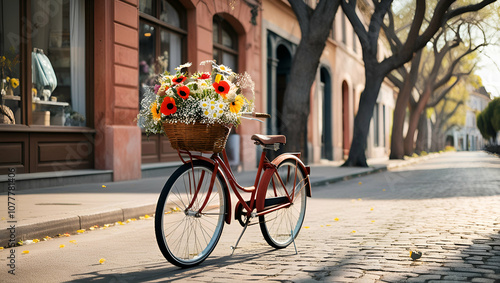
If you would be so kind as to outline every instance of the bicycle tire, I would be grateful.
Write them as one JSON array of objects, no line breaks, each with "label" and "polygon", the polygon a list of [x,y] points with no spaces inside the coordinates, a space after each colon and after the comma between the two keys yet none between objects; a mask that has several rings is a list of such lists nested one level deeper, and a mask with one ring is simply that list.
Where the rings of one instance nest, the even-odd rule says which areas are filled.
[{"label": "bicycle tire", "polygon": [[305,185],[307,173],[299,166],[294,158],[288,158],[279,163],[277,167],[277,172],[280,176],[285,184],[285,188],[280,184],[275,173],[269,180],[266,198],[281,197],[286,195],[284,189],[286,189],[290,196],[293,190],[295,180],[295,190],[292,205],[261,216],[259,216],[260,228],[263,235],[267,243],[271,246],[278,249],[284,248],[291,244],[298,234],[300,230],[305,217],[306,203],[307,198]]},{"label": "bicycle tire", "polygon": [[[178,168],[166,182],[159,197],[156,209],[155,220],[155,233],[158,245],[163,255],[170,263],[183,268],[197,265],[204,261],[212,252],[217,244],[222,233],[227,205],[227,186],[221,174],[217,174],[208,202],[200,215],[196,213],[203,203],[207,194],[214,168],[213,164],[206,161],[196,160],[192,163],[187,163]],[[200,189],[191,209],[186,210],[195,195],[194,192],[201,179]]]}]

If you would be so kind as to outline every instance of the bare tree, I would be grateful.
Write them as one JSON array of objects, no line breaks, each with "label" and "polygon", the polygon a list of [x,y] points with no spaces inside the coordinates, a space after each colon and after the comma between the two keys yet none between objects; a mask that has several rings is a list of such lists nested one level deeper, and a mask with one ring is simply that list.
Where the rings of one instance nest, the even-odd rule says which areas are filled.
[{"label": "bare tree", "polygon": [[365,68],[365,88],[361,94],[358,113],[355,118],[353,136],[348,159],[343,166],[367,166],[365,151],[370,122],[381,85],[385,76],[412,59],[414,53],[423,48],[448,20],[465,13],[477,11],[497,0],[485,0],[475,4],[461,6],[457,5],[451,6],[457,1],[453,0],[439,0],[434,8],[432,15],[427,25],[423,26],[426,9],[426,0],[416,0],[415,13],[406,39],[399,49],[392,50],[393,54],[379,62],[378,57],[378,48],[380,31],[385,17],[390,11],[392,0],[372,1],[374,7],[368,28],[366,28],[356,11],[357,0],[342,0],[342,9],[348,18],[360,40]]},{"label": "bare tree", "polygon": [[287,85],[284,96],[283,109],[283,120],[282,129],[287,137],[286,151],[300,151],[304,153],[303,158],[307,160],[307,120],[310,110],[310,90],[315,78],[321,55],[326,45],[327,38],[332,27],[333,21],[340,4],[340,0],[320,0],[314,10],[302,0],[288,0],[298,20],[301,32],[301,39],[292,62],[290,73],[290,77],[293,78]]}]

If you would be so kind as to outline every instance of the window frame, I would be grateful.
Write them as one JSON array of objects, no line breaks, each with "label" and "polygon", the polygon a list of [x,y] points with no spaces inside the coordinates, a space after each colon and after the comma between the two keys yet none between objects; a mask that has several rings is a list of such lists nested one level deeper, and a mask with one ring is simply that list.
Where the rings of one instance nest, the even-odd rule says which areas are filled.
[{"label": "window frame", "polygon": [[155,16],[139,11],[139,23],[143,22],[155,27],[156,30],[154,35],[155,47],[155,58],[161,56],[160,49],[161,51],[161,31],[165,30],[168,32],[173,32],[181,36],[181,42],[182,62],[186,62],[187,50],[187,34],[188,36],[187,27],[187,12],[185,8],[177,3],[172,1],[167,1],[177,12],[179,16],[181,28],[175,26],[160,20],[159,18],[160,16],[161,1],[157,0],[154,0],[156,6],[155,8],[156,14]]},{"label": "window frame", "polygon": [[[218,64],[224,64],[223,60],[222,60],[224,52],[235,56],[236,58],[235,62],[236,66],[236,70],[232,70],[235,72],[238,72],[239,64],[239,35],[229,22],[219,15],[214,15],[212,23],[217,22],[219,26],[217,39],[218,37],[219,41],[217,42],[214,41],[212,35],[213,49],[214,51],[218,49],[219,53],[216,59]],[[234,49],[228,47],[222,44],[222,31],[224,30],[227,32],[231,38],[234,44]],[[212,52],[212,56],[214,57],[214,52]],[[212,32],[214,32],[214,28],[212,28]]]}]

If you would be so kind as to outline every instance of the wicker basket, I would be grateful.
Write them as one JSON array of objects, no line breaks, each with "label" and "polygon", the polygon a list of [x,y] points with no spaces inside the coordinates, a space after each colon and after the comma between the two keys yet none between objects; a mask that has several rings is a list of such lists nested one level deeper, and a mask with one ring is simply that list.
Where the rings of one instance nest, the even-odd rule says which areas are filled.
[{"label": "wicker basket", "polygon": [[177,149],[193,151],[208,152],[220,152],[224,149],[231,127],[226,125],[218,124],[206,124],[196,123],[192,124],[176,123],[163,123],[164,130],[170,142],[173,149]]}]

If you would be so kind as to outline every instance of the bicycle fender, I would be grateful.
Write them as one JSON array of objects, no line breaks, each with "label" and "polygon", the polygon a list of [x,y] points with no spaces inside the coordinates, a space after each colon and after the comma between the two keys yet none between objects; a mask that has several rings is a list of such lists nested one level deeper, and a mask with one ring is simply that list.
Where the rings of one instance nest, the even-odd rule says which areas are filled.
[{"label": "bicycle fender", "polygon": [[307,175],[306,178],[306,194],[307,198],[312,196],[311,192],[310,171],[310,167],[305,165],[299,157],[300,157],[300,153],[284,153],[275,158],[271,163],[275,165],[277,165],[280,163],[284,160],[289,158],[297,160],[296,161],[300,168],[302,168]]},{"label": "bicycle fender", "polygon": [[[311,186],[309,174],[310,174],[310,168],[303,163],[297,156],[297,155],[286,153],[275,158],[271,163],[276,166],[280,163],[286,159],[294,159],[298,165],[307,175],[305,178],[306,180],[306,196],[311,198]],[[261,180],[259,183],[259,187],[256,198],[256,204],[257,212],[263,211],[265,206],[265,200],[266,188],[260,188],[260,186],[264,184],[267,185],[271,178],[274,172],[273,170],[266,170],[263,175]]]}]

